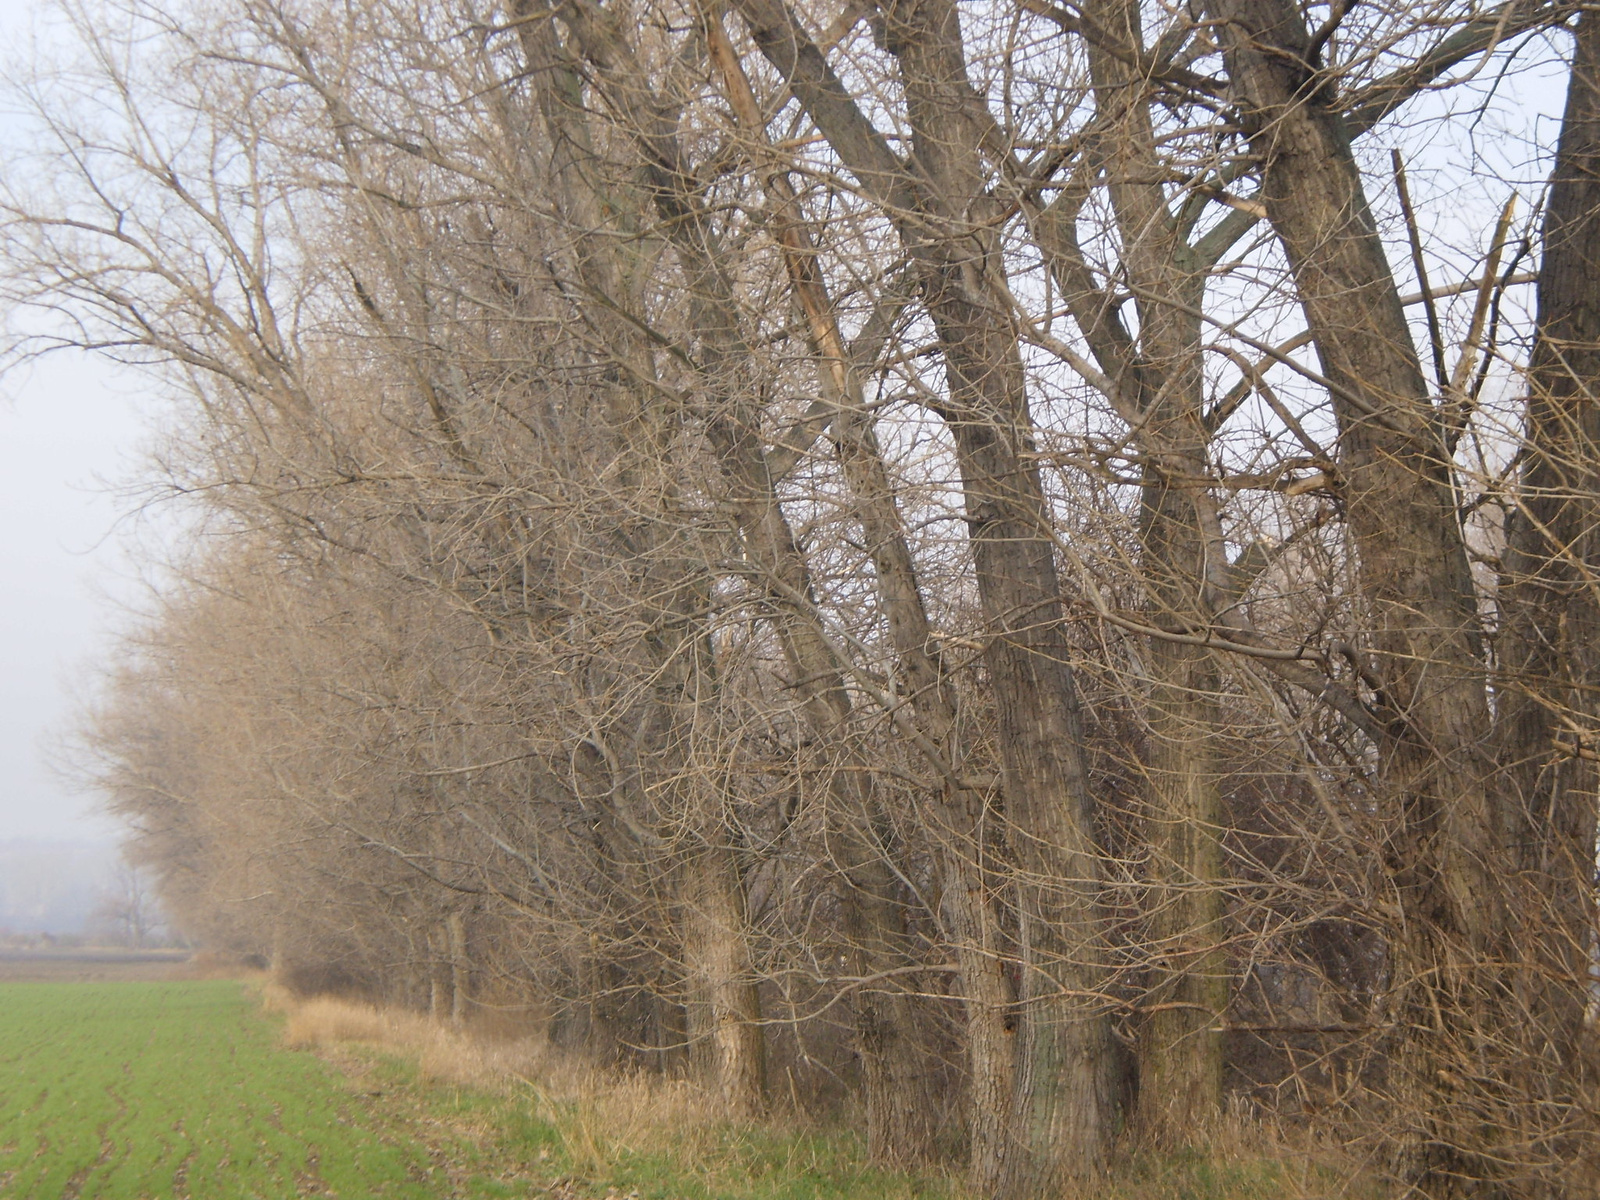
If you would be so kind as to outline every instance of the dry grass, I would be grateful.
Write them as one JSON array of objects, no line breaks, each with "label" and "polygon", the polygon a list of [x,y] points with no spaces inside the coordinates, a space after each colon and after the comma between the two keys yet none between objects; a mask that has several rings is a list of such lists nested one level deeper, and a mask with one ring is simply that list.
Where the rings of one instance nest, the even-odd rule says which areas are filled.
[{"label": "dry grass", "polygon": [[[554,1136],[535,1156],[578,1177],[601,1181],[640,1180],[640,1164],[654,1162],[673,1178],[695,1181],[695,1194],[753,1196],[798,1194],[779,1187],[780,1178],[856,1179],[857,1187],[815,1193],[880,1198],[964,1194],[952,1177],[936,1171],[919,1176],[870,1175],[859,1163],[859,1147],[785,1115],[764,1125],[733,1125],[719,1116],[713,1099],[690,1082],[599,1071],[534,1036],[493,1036],[481,1030],[459,1029],[416,1014],[333,997],[299,998],[276,984],[259,984],[263,1004],[284,1017],[283,1040],[304,1049],[368,1046],[412,1063],[425,1078],[480,1094],[499,1095]],[[1285,1130],[1237,1105],[1184,1148],[1167,1151],[1129,1146],[1119,1157],[1107,1179],[1082,1193],[1086,1200],[1378,1200],[1387,1194],[1372,1175],[1350,1162],[1347,1152],[1313,1143],[1303,1134]],[[772,1190],[745,1186],[751,1172],[767,1177]]]},{"label": "dry grass", "polygon": [[259,986],[263,1007],[284,1017],[283,1038],[289,1047],[311,1049],[358,1045],[397,1055],[414,1063],[425,1079],[475,1091],[526,1097],[532,1101],[532,1117],[558,1131],[565,1160],[586,1173],[603,1174],[624,1158],[664,1156],[680,1160],[704,1155],[723,1136],[727,1126],[704,1091],[685,1081],[604,1072],[560,1051],[538,1036],[492,1037],[439,1022],[424,1015],[331,996],[301,997],[270,981]]}]

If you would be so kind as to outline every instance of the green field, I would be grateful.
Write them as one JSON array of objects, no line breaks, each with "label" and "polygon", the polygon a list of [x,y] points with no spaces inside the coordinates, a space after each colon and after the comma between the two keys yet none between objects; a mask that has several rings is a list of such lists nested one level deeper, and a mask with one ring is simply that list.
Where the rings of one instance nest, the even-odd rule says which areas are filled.
[{"label": "green field", "polygon": [[236,981],[152,983],[0,983],[0,1196],[29,1200],[133,1200],[193,1197],[197,1200],[279,1200],[299,1196],[423,1198],[439,1195],[428,1183],[430,1163],[423,1148],[408,1138],[394,1136],[312,1055],[278,1049],[274,1029]]}]

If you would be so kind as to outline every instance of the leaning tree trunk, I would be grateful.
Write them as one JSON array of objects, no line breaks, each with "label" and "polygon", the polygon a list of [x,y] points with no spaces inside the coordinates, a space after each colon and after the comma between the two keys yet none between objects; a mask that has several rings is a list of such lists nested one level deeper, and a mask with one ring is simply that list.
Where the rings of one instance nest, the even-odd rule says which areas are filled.
[{"label": "leaning tree trunk", "polygon": [[[851,706],[840,659],[823,635],[807,566],[779,500],[764,449],[753,364],[759,360],[743,339],[737,303],[714,228],[706,215],[668,107],[655,95],[612,14],[570,2],[559,9],[576,45],[595,72],[637,153],[643,189],[683,271],[684,309],[700,345],[699,378],[710,405],[705,428],[727,492],[724,497],[759,587],[768,592],[779,615],[773,621],[810,729],[820,745],[844,745],[845,769],[832,773],[833,823],[829,841],[839,872],[839,897],[856,975],[894,978],[914,961],[895,880],[878,840],[872,790],[858,751],[850,746]],[[923,1157],[931,1152],[931,1129],[914,999],[900,989],[860,987],[855,1004],[872,1149],[878,1158]]]},{"label": "leaning tree trunk", "polygon": [[1496,743],[1508,791],[1506,841],[1520,849],[1507,956],[1522,966],[1515,1004],[1525,1076],[1519,1093],[1552,1178],[1565,1178],[1584,1159],[1591,1188],[1600,1172],[1592,1117],[1583,1114],[1583,1088],[1594,1086],[1594,1033],[1585,1026],[1595,942],[1595,865],[1600,706],[1594,692],[1600,681],[1600,298],[1600,14],[1586,8],[1579,19],[1564,118],[1544,219],[1543,254],[1537,282],[1537,331],[1530,369],[1522,467],[1503,560]]},{"label": "leaning tree trunk", "polygon": [[985,656],[994,703],[1017,897],[1021,965],[1017,1078],[1001,1196],[1021,1198],[1056,1192],[1103,1169],[1117,1117],[1116,1058],[1105,997],[1101,862],[1095,841],[1077,690],[1061,620],[1061,600],[1042,484],[1035,461],[1023,365],[1004,296],[983,281],[1003,279],[1004,267],[988,216],[994,205],[968,115],[971,96],[957,13],[947,0],[904,3],[882,11],[884,42],[900,63],[917,169],[908,171],[865,115],[783,0],[735,0],[754,40],[869,197],[892,218],[924,284],[924,303],[935,324],[949,392],[940,413],[954,436],[981,610],[989,638]]},{"label": "leaning tree trunk", "polygon": [[[1003,937],[982,867],[984,796],[962,783],[963,753],[959,735],[956,693],[945,676],[917,579],[916,567],[862,386],[860,359],[875,354],[879,331],[886,335],[893,302],[861,332],[864,345],[846,346],[829,291],[817,264],[817,237],[802,217],[797,195],[784,172],[765,171],[763,183],[775,206],[770,225],[783,253],[793,293],[805,317],[823,398],[833,408],[832,435],[875,570],[875,583],[895,653],[900,681],[896,694],[910,697],[915,720],[915,740],[943,778],[937,809],[921,813],[921,825],[932,841],[946,918],[960,974],[967,1021],[969,1179],[976,1190],[987,1194],[1000,1184],[1014,1083],[1015,1054],[1008,1018],[1014,998],[1000,955]],[[757,102],[720,19],[707,17],[706,30],[713,60],[723,75],[729,100],[747,135],[766,145],[764,122]],[[875,1129],[888,1139],[891,1131],[869,1116],[869,1145]],[[931,1137],[926,1123],[914,1133]]]},{"label": "leaning tree trunk", "polygon": [[1018,345],[1000,294],[974,295],[972,282],[1003,276],[999,247],[984,216],[992,203],[966,104],[970,92],[956,7],[945,0],[926,0],[885,9],[885,44],[901,65],[915,156],[926,182],[920,209],[929,229],[904,232],[922,268],[925,300],[939,339],[950,394],[942,415],[955,440],[979,596],[989,640],[986,656],[994,698],[1016,883],[1021,969],[1012,1144],[1007,1147],[999,1195],[1018,1198],[1049,1194],[1103,1169],[1117,1117],[1116,1059],[1105,1000],[1100,858],[1095,839],[1076,682],[1061,624],[1061,595],[1042,484],[1033,455],[1033,428]]},{"label": "leaning tree trunk", "polygon": [[1339,474],[1369,633],[1370,668],[1385,721],[1377,750],[1381,795],[1394,831],[1386,853],[1403,912],[1392,964],[1399,1030],[1397,1132],[1402,1173],[1426,1195],[1473,1194],[1494,1172],[1493,1128],[1485,1120],[1504,1081],[1482,1073],[1486,1045],[1475,1032],[1491,1014],[1500,982],[1489,957],[1503,919],[1497,875],[1504,855],[1498,844],[1481,629],[1456,505],[1441,415],[1434,409],[1340,112],[1314,78],[1310,35],[1298,8],[1282,0],[1212,0],[1233,92],[1260,166],[1264,207],[1283,248],[1326,379],[1339,429]]}]

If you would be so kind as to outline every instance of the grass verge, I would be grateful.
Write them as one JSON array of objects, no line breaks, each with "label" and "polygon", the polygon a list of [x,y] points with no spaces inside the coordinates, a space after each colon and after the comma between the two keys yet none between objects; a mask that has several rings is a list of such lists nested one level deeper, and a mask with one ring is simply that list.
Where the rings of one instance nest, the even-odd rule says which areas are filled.
[{"label": "grass verge", "polygon": [[[475,1161],[455,1165],[464,1178],[499,1169],[503,1179],[525,1179],[535,1195],[570,1200],[611,1197],[656,1200],[960,1200],[970,1195],[951,1172],[894,1173],[867,1167],[861,1139],[850,1130],[779,1115],[767,1123],[735,1124],[719,1119],[707,1098],[690,1084],[651,1077],[622,1077],[586,1068],[535,1039],[497,1040],[472,1037],[416,1016],[325,998],[297,1001],[268,987],[266,1005],[285,1014],[284,1036],[291,1045],[315,1048],[373,1090],[417,1106],[411,1120],[419,1129],[434,1121],[474,1144]],[[1295,1145],[1246,1117],[1222,1121],[1200,1148],[1165,1153],[1136,1148],[1122,1155],[1108,1179],[1075,1195],[1071,1200],[1381,1200],[1385,1191],[1336,1152],[1304,1143]]]},{"label": "grass verge", "polygon": [[433,1125],[451,1130],[459,1152],[465,1140],[473,1143],[470,1160],[455,1162],[456,1174],[466,1179],[497,1170],[503,1179],[524,1179],[535,1195],[570,1200],[626,1196],[640,1200],[939,1200],[957,1200],[963,1192],[946,1174],[889,1172],[867,1167],[860,1139],[846,1131],[789,1119],[737,1125],[718,1118],[706,1097],[689,1083],[598,1072],[553,1051],[539,1039],[485,1039],[464,1035],[420,1017],[327,998],[298,1001],[268,986],[265,1005],[284,1015],[283,1037],[290,1046],[316,1049],[370,1091],[412,1108],[411,1123],[421,1130]]}]

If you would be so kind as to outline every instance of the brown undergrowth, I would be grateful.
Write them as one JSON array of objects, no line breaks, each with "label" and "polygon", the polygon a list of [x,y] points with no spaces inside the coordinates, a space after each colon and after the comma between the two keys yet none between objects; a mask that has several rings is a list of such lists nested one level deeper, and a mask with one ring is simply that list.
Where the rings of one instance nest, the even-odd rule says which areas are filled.
[{"label": "brown undergrowth", "polygon": [[[956,1200],[967,1195],[953,1172],[887,1173],[865,1167],[860,1140],[845,1126],[828,1128],[788,1112],[776,1112],[764,1122],[732,1123],[719,1116],[713,1098],[689,1081],[601,1070],[551,1046],[536,1033],[483,1026],[454,1027],[419,1014],[332,996],[301,997],[272,982],[257,983],[264,1007],[282,1017],[286,1044],[316,1051],[347,1071],[370,1076],[375,1058],[389,1061],[389,1086],[414,1084],[421,1104],[429,1093],[451,1110],[443,1115],[456,1135],[469,1134],[486,1156],[509,1155],[502,1168],[543,1179],[550,1194],[760,1200],[782,1197],[945,1197]],[[1285,1129],[1237,1105],[1184,1148],[1128,1146],[1103,1183],[1080,1194],[1084,1200],[1377,1200],[1387,1194],[1371,1174],[1338,1149]]]},{"label": "brown undergrowth", "polygon": [[602,1070],[554,1047],[541,1037],[444,1023],[415,1012],[377,1006],[336,996],[299,997],[274,982],[260,985],[263,1007],[284,1017],[282,1037],[290,1047],[324,1051],[363,1047],[407,1061],[424,1082],[512,1101],[531,1109],[531,1119],[555,1133],[559,1146],[534,1150],[542,1162],[554,1158],[591,1176],[604,1176],[620,1163],[659,1157],[690,1161],[714,1155],[729,1130],[706,1092],[687,1081]]}]

